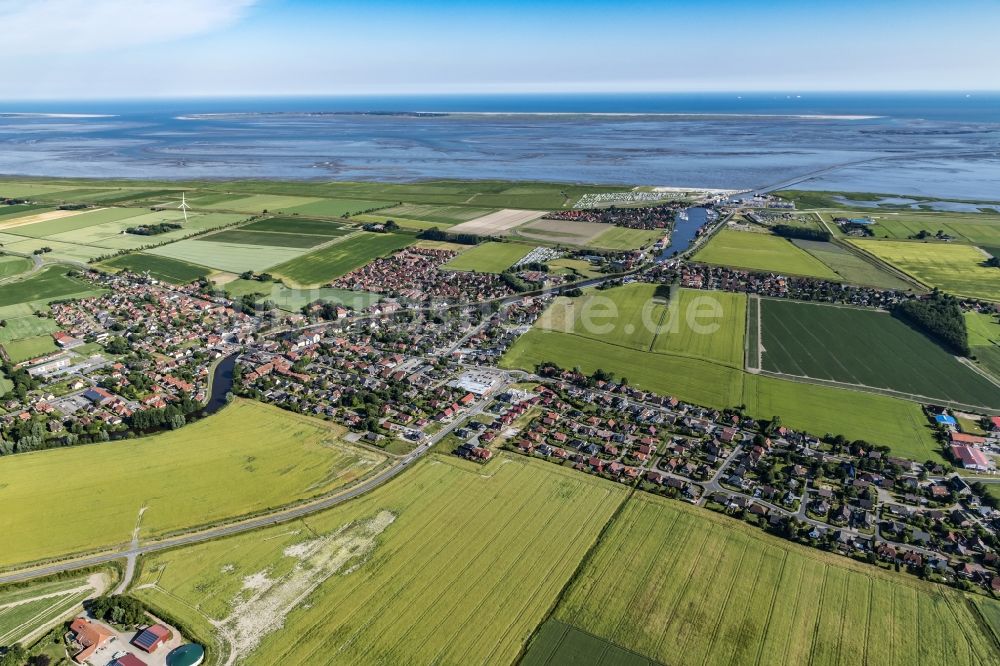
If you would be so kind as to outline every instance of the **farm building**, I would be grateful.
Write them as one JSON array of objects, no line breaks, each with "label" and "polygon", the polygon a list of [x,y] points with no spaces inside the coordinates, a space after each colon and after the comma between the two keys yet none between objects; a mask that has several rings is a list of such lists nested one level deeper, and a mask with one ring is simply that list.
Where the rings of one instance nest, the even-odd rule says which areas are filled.
[{"label": "farm building", "polygon": [[169,640],[172,636],[171,632],[167,627],[157,624],[148,627],[139,632],[132,640],[132,644],[141,649],[149,653],[153,652],[162,644]]},{"label": "farm building", "polygon": [[957,422],[955,418],[947,414],[939,414],[934,417],[936,423],[940,425],[951,426],[956,426]]},{"label": "farm building", "polygon": [[952,445],[959,444],[973,446],[985,444],[986,440],[984,437],[980,437],[963,433],[952,432],[950,436],[950,441]]},{"label": "farm building", "polygon": [[989,464],[988,460],[984,454],[974,447],[963,444],[952,444],[951,449],[952,454],[956,460],[966,469],[971,469],[979,471],[985,471],[989,469]]},{"label": "farm building", "polygon": [[146,663],[133,654],[127,654],[112,660],[114,661],[109,662],[108,666],[147,666]]},{"label": "farm building", "polygon": [[70,631],[73,635],[73,643],[79,647],[77,651],[72,658],[79,663],[83,663],[114,636],[108,628],[81,617],[75,619],[70,626]]},{"label": "farm building", "polygon": [[203,663],[205,654],[204,650],[200,645],[194,644],[186,644],[171,651],[166,658],[166,666],[199,666]]}]

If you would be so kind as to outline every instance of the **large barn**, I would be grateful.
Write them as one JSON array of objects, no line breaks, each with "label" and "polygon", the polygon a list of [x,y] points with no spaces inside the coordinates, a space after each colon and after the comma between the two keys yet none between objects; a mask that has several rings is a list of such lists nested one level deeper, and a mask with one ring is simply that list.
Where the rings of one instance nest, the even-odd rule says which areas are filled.
[{"label": "large barn", "polygon": [[156,624],[148,627],[139,632],[132,641],[132,644],[148,653],[152,653],[161,645],[172,638],[172,632],[166,627],[160,624]]}]

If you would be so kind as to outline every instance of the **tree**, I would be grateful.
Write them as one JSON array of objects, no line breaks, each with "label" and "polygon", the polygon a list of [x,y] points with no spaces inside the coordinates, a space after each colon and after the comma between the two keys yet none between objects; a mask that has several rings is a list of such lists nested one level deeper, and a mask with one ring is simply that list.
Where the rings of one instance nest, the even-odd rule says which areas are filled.
[{"label": "tree", "polygon": [[0,658],[0,666],[23,666],[27,658],[27,651],[19,644],[15,644],[6,648],[6,650]]},{"label": "tree", "polygon": [[134,625],[143,623],[145,619],[145,606],[135,598],[124,595],[99,596],[90,603],[89,610],[95,617],[121,625]]}]

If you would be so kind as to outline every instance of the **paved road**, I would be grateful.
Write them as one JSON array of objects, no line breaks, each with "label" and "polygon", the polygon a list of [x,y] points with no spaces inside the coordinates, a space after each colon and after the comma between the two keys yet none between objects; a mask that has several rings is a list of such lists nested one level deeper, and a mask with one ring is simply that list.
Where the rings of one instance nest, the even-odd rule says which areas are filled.
[{"label": "paved road", "polygon": [[0,575],[0,584],[19,582],[41,577],[103,564],[124,558],[132,565],[138,556],[181,546],[204,542],[298,519],[336,506],[366,493],[389,481],[409,467],[437,443],[470,418],[481,412],[495,394],[506,389],[510,382],[506,382],[492,389],[470,408],[463,417],[454,421],[408,454],[398,459],[389,467],[359,484],[337,494],[290,508],[254,518],[201,531],[140,545],[135,539],[127,548],[25,570]]}]

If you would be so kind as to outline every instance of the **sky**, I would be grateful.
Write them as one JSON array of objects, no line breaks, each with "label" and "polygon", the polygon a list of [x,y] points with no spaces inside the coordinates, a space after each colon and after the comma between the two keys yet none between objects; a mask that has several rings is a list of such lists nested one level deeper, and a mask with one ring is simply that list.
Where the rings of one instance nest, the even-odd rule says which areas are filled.
[{"label": "sky", "polygon": [[302,0],[0,0],[0,55],[6,100],[226,96],[563,92],[1000,90],[999,2],[995,0],[905,1],[754,0],[710,2],[679,0],[512,0],[495,2],[463,0],[368,0],[361,2]]}]

